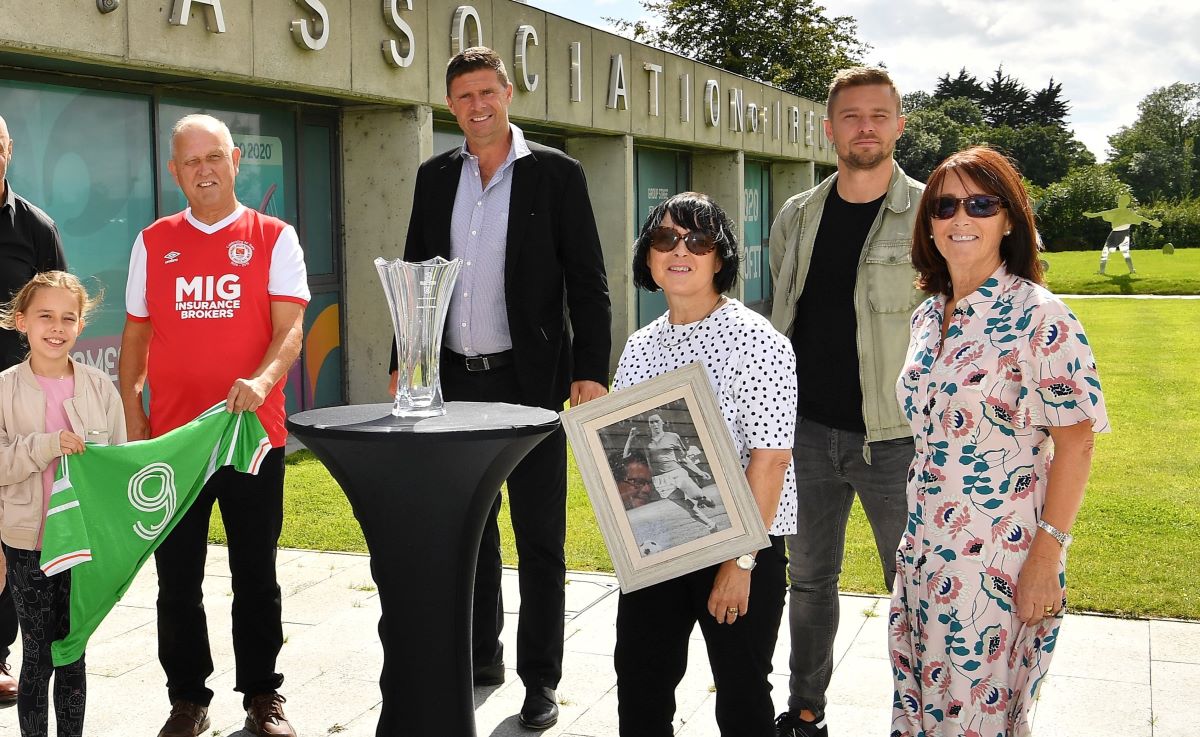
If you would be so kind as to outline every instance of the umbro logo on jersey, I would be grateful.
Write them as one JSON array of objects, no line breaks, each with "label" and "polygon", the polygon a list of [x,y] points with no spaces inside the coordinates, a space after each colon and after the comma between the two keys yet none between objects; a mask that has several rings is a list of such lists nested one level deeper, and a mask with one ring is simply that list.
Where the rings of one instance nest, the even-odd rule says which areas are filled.
[{"label": "umbro logo on jersey", "polygon": [[172,251],[164,255],[164,264],[172,264],[176,263],[181,255],[179,251]]},{"label": "umbro logo on jersey", "polygon": [[231,263],[236,266],[245,266],[249,264],[253,255],[254,250],[252,245],[244,241],[232,241],[228,247],[228,253]]}]

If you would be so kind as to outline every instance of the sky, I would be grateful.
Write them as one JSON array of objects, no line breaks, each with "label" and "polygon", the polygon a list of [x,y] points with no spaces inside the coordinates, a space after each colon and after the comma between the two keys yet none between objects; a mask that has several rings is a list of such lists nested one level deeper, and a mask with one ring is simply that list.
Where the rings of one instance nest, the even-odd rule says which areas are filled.
[{"label": "sky", "polygon": [[[999,66],[1033,90],[1044,88],[1051,78],[1063,84],[1063,95],[1072,105],[1068,123],[1078,137],[1102,162],[1106,157],[1108,136],[1137,119],[1137,105],[1149,92],[1177,81],[1200,82],[1200,2],[1191,0],[927,0],[823,0],[827,16],[851,15],[858,20],[859,38],[872,46],[865,60],[886,65],[901,91],[932,90],[940,76],[963,68],[985,82]],[[650,17],[636,0],[527,0],[532,6],[609,31],[605,16],[632,19]]]}]

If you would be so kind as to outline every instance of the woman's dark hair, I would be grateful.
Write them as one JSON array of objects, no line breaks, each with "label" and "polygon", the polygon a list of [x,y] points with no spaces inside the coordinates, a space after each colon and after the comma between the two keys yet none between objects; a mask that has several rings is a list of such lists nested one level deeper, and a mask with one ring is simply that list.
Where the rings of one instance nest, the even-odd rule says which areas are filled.
[{"label": "woman's dark hair", "polygon": [[675,224],[690,231],[701,231],[712,237],[716,245],[715,252],[721,263],[721,269],[714,274],[713,281],[717,293],[725,293],[731,290],[736,283],[740,265],[737,240],[734,227],[726,213],[706,194],[694,192],[684,192],[673,196],[653,208],[640,230],[634,245],[632,269],[634,285],[651,292],[659,291],[660,287],[653,279],[648,263],[651,233],[662,224],[664,216],[669,214]]},{"label": "woman's dark hair", "polygon": [[940,196],[947,177],[952,175],[971,180],[983,191],[970,194],[988,194],[1000,197],[1005,201],[1011,232],[1000,241],[1000,256],[1009,273],[1040,284],[1044,283],[1039,251],[1039,242],[1033,212],[1019,172],[1014,163],[994,149],[979,145],[951,155],[939,165],[930,176],[919,204],[912,244],[912,263],[917,272],[916,286],[927,293],[951,296],[953,292],[947,264],[932,240],[931,212],[936,199]]}]

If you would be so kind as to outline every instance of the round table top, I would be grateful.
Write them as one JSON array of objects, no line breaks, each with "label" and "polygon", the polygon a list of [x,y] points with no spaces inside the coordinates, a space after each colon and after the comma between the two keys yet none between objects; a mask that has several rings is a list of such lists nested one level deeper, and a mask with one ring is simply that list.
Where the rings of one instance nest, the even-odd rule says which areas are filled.
[{"label": "round table top", "polygon": [[344,437],[348,434],[377,434],[400,433],[409,435],[473,433],[501,437],[511,437],[550,431],[559,424],[558,414],[547,409],[503,403],[466,402],[446,402],[446,414],[430,417],[396,417],[391,414],[392,403],[347,405],[308,410],[291,415],[287,421],[287,427],[302,439],[306,436],[335,436]]}]

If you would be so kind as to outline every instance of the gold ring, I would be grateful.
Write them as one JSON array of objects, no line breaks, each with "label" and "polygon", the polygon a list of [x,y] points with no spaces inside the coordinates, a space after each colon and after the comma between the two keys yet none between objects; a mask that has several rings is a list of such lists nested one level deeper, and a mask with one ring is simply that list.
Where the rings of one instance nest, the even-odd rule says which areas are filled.
[{"label": "gold ring", "polygon": [[734,607],[727,608],[727,614],[738,615],[739,613],[739,609]]},{"label": "gold ring", "polygon": [[1044,608],[1044,613],[1048,615],[1050,615],[1054,613],[1054,609],[1051,605],[1046,605]]}]

